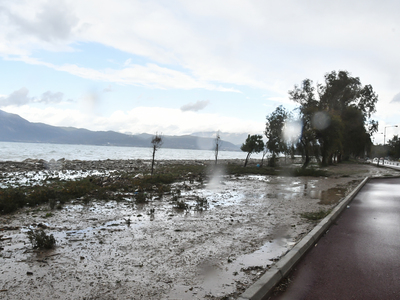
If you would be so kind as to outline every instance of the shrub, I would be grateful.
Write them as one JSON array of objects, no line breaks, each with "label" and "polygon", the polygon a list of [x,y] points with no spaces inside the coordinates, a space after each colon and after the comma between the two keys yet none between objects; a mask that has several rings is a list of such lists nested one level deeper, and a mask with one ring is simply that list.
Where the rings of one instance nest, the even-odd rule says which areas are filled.
[{"label": "shrub", "polygon": [[183,200],[178,200],[175,204],[175,206],[174,207],[178,209],[187,210],[189,207],[187,203]]},{"label": "shrub", "polygon": [[14,211],[24,206],[26,202],[26,198],[25,194],[17,189],[7,188],[9,189],[1,189],[0,192],[0,213],[4,214],[13,212]]},{"label": "shrub", "polygon": [[49,249],[53,248],[56,243],[56,241],[53,235],[47,235],[42,229],[35,231],[33,229],[29,229],[28,233],[27,234],[30,241],[33,247],[33,248],[48,249]]},{"label": "shrub", "polygon": [[196,196],[196,205],[194,209],[197,211],[202,211],[207,209],[209,205],[207,199],[205,198],[199,197],[201,196]]},{"label": "shrub", "polygon": [[136,203],[146,203],[147,201],[147,194],[144,192],[137,192],[135,195]]}]

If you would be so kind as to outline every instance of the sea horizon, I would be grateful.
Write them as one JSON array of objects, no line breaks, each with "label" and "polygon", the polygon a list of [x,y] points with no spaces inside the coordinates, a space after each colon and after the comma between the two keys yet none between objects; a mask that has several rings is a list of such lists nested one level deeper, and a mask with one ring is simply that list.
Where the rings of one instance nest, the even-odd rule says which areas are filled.
[{"label": "sea horizon", "polygon": [[[10,161],[21,162],[27,159],[42,159],[48,161],[52,159],[57,160],[61,159],[74,160],[104,160],[109,159],[114,160],[141,159],[146,160],[152,158],[152,147],[146,147],[113,146],[109,145],[89,145],[67,144],[34,143],[16,142],[4,142],[0,141],[0,161]],[[156,153],[156,159],[161,160],[215,160],[215,150],[182,149],[161,148]],[[245,159],[247,153],[239,151],[224,151],[220,150],[218,154],[218,159]],[[252,154],[251,158],[262,158],[262,153],[257,154]]]}]

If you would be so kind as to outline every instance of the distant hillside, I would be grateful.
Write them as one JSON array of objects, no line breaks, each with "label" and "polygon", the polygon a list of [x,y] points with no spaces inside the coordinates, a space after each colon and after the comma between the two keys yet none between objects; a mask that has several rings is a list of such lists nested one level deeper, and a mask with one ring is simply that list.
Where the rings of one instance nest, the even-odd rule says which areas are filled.
[{"label": "distant hillside", "polygon": [[[112,131],[92,131],[85,129],[81,129],[70,127],[58,127],[40,123],[32,123],[15,114],[11,114],[0,110],[0,141],[17,142],[40,143],[74,144],[95,145],[129,146],[132,147],[151,147],[150,143],[152,135],[148,134],[132,135],[128,135]],[[188,135],[183,136],[163,136],[163,147],[177,149],[193,149],[210,150],[214,148],[214,138],[199,137]],[[239,147],[227,141],[223,141],[220,150],[239,151]]]},{"label": "distant hillside", "polygon": [[[240,147],[245,141],[248,135],[248,133],[234,133],[220,132],[220,138],[225,141],[229,142]],[[216,131],[213,131],[209,132],[197,132],[190,134],[193,136],[211,138],[215,138],[217,132]]]}]

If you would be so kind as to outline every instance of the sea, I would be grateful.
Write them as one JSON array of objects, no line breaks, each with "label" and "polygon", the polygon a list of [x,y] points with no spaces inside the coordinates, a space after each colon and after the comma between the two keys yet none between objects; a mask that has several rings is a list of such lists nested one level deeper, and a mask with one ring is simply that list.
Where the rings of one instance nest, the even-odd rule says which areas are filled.
[{"label": "sea", "polygon": [[[36,143],[0,142],[0,161],[15,161],[20,162],[26,159],[42,159],[48,161],[52,159],[57,160],[63,158],[69,160],[109,160],[147,159],[151,159],[152,153],[152,149],[143,147],[129,147],[107,146],[82,145],[60,144]],[[210,150],[171,149],[167,148],[160,148],[156,153],[156,159],[165,160],[215,160],[214,151]],[[239,151],[219,151],[218,159],[245,159],[247,153]],[[262,154],[253,154],[250,158],[261,158]]]}]

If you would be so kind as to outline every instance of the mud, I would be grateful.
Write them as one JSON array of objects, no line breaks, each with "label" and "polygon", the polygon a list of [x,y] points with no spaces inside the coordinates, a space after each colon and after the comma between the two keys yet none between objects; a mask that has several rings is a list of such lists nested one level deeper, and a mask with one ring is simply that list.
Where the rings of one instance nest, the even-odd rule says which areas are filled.
[{"label": "mud", "polygon": [[[343,165],[330,170],[334,174],[328,178],[265,176],[228,176],[217,174],[203,185],[197,182],[191,184],[175,183],[174,187],[181,190],[181,197],[188,205],[188,209],[177,209],[171,200],[172,195],[168,195],[159,200],[154,199],[148,204],[138,205],[127,197],[126,201],[92,202],[84,206],[78,201],[72,201],[61,210],[51,210],[46,206],[21,210],[14,214],[1,216],[0,230],[0,298],[11,299],[222,299],[227,296],[234,299],[265,272],[273,264],[316,225],[300,217],[300,213],[332,208],[366,176],[399,172],[366,165]],[[33,250],[26,235],[29,228],[43,228],[57,239],[57,246],[51,250]]]}]

